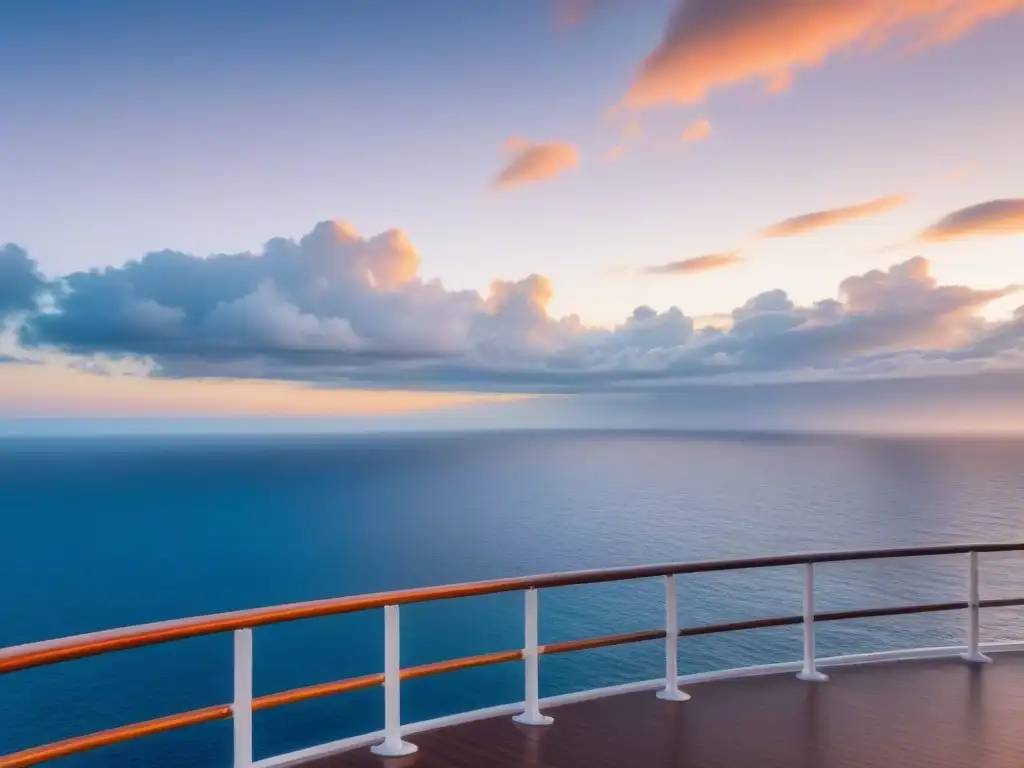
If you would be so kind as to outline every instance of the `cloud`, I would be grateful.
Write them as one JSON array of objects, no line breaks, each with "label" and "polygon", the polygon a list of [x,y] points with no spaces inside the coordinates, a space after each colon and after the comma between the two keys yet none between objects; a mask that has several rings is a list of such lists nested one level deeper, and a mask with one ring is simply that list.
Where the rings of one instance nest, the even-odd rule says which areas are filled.
[{"label": "cloud", "polygon": [[0,248],[0,328],[7,317],[16,313],[29,311],[35,308],[37,301],[45,286],[45,281],[39,273],[36,264],[23,249],[8,243]]},{"label": "cloud", "polygon": [[712,134],[712,127],[710,123],[707,119],[698,119],[688,126],[681,136],[681,140],[685,143],[700,141],[707,139]]},{"label": "cloud", "polygon": [[448,292],[439,284],[418,279],[419,255],[403,233],[394,229],[366,240],[350,226],[341,222],[322,222],[298,242],[278,238],[269,242],[261,254],[246,253],[202,258],[172,251],[153,252],[120,268],[74,273],[58,282],[54,312],[36,314],[21,331],[24,343],[56,346],[67,352],[147,355],[168,361],[178,358],[221,362],[264,354],[301,360],[426,356],[449,353],[463,336],[466,313],[479,300],[474,292]]},{"label": "cloud", "polygon": [[600,0],[555,0],[556,22],[559,28],[566,29],[574,27],[582,23],[600,4]]},{"label": "cloud", "polygon": [[896,209],[906,204],[908,198],[902,195],[892,195],[864,202],[832,209],[827,209],[790,218],[763,229],[760,236],[767,238],[779,238],[796,236],[843,224],[856,220],[883,214]]},{"label": "cloud", "polygon": [[503,151],[511,153],[517,153],[530,147],[534,144],[530,140],[520,137],[510,137],[503,142],[502,147]]},{"label": "cloud", "polygon": [[632,121],[624,125],[622,133],[624,139],[629,140],[636,140],[642,137],[644,132],[643,125],[638,121]]},{"label": "cloud", "polygon": [[778,73],[770,78],[766,86],[767,93],[771,95],[775,95],[786,92],[792,87],[794,78],[791,72],[787,71]]},{"label": "cloud", "polygon": [[[991,328],[977,316],[979,311],[993,302],[1020,291],[1019,285],[980,291],[963,286],[940,286],[930,274],[928,261],[918,256],[885,271],[877,270],[845,279],[840,285],[839,300],[824,300],[808,307],[795,306],[782,290],[763,293],[732,312],[733,327],[705,347],[704,352],[746,374],[773,372],[773,380],[803,380],[915,376],[929,367],[927,372],[950,371],[969,357],[964,353],[991,333]],[[1013,345],[1003,345],[984,359],[990,363]]]},{"label": "cloud", "polygon": [[947,215],[921,233],[920,241],[935,243],[971,237],[1018,235],[1024,235],[1024,198],[994,200],[964,208]]},{"label": "cloud", "polygon": [[947,183],[951,183],[959,181],[963,179],[975,171],[975,165],[971,163],[967,163],[944,173],[939,177],[939,181]]},{"label": "cloud", "polygon": [[741,263],[743,259],[738,252],[722,252],[708,254],[680,261],[671,262],[647,268],[645,272],[649,274],[664,275],[686,275],[697,274],[715,270]]},{"label": "cloud", "polygon": [[[553,285],[542,275],[494,282],[486,292],[448,290],[441,282],[419,277],[419,254],[399,229],[366,238],[342,222],[322,222],[301,240],[273,239],[259,252],[199,257],[171,251],[154,252],[122,266],[69,274],[48,284],[48,298],[22,318],[17,330],[21,352],[42,360],[71,355],[78,369],[115,366],[162,378],[272,379],[308,382],[326,386],[452,391],[541,392],[645,391],[710,380],[725,382],[850,379],[1024,367],[1024,315],[994,325],[981,319],[980,310],[1016,291],[1014,286],[985,290],[937,284],[923,257],[845,279],[836,297],[801,307],[779,289],[755,296],[717,323],[698,322],[676,306],[663,311],[641,306],[616,327],[591,327],[575,316],[557,317],[550,313]],[[702,266],[729,260],[730,254],[710,254]],[[692,272],[701,267],[667,265],[665,271]]]},{"label": "cloud", "polygon": [[797,69],[817,66],[840,51],[861,52],[877,48],[895,37],[904,41],[911,50],[954,40],[976,25],[1023,9],[1024,0],[681,0],[669,19],[661,41],[644,59],[624,99],[624,105],[638,109],[668,104],[691,104],[703,101],[714,89],[760,79],[771,93],[786,89]]},{"label": "cloud", "polygon": [[493,185],[501,189],[549,180],[579,165],[579,152],[575,145],[565,142],[536,143],[520,138],[513,138],[506,141],[504,145],[505,151],[513,154],[513,158],[494,180]]},{"label": "cloud", "polygon": [[620,144],[609,149],[604,156],[604,160],[609,163],[614,162],[621,158],[626,152],[626,148]]}]

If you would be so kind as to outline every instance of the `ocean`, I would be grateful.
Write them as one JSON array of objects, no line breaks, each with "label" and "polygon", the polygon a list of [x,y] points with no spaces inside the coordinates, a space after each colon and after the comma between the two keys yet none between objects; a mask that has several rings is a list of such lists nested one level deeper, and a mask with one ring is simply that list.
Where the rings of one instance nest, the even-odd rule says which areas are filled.
[{"label": "ocean", "polygon": [[[530,432],[407,436],[10,438],[0,443],[0,646],[183,616],[380,590],[553,571],[825,549],[1024,539],[1024,441],[1005,439],[882,439],[788,435],[607,432]],[[231,636],[221,634],[0,676],[0,753],[231,699]],[[254,634],[256,695],[382,670],[382,611],[258,628]],[[403,666],[522,646],[522,595],[505,594],[408,606],[401,609]],[[823,565],[818,573],[818,609],[827,610],[965,599],[966,557]],[[649,581],[555,589],[541,592],[541,643],[660,627],[663,584]],[[787,568],[679,577],[679,614],[683,625],[800,613],[802,573]],[[376,690],[341,695],[255,715],[257,758],[377,729],[382,726],[382,693]],[[522,699],[522,664],[515,663],[406,682],[402,691],[403,720],[410,721]],[[62,767],[230,766],[231,722],[220,722],[144,739],[64,760]],[[544,658],[541,663],[542,696],[662,676],[663,645],[653,642]],[[965,617],[958,612],[834,623],[818,627],[819,655],[961,642]],[[681,673],[800,658],[800,627],[786,627],[680,640]],[[982,597],[1024,596],[1024,554],[983,557]],[[983,640],[1024,637],[1024,617],[1018,609],[983,612]]]}]

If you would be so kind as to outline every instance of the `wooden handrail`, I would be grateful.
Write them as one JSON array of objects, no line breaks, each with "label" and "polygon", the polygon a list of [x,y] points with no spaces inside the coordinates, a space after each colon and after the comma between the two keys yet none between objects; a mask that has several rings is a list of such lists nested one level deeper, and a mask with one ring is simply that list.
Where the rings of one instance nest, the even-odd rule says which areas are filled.
[{"label": "wooden handrail", "polygon": [[[503,579],[397,591],[234,612],[138,626],[0,649],[0,674],[100,654],[198,636],[301,619],[359,611],[383,606],[513,591],[608,582],[671,575],[832,562],[1024,550],[1024,542],[828,552],[579,571],[509,579]],[[46,761],[170,730],[232,717],[231,705],[213,706],[74,738],[0,757],[0,768],[26,768]],[[374,687],[384,682],[384,674],[378,673],[261,696],[252,700],[253,712],[330,695]],[[436,662],[400,670],[403,681],[459,670],[488,666],[523,659],[523,651],[517,649]],[[968,609],[968,601],[950,602],[814,613],[814,622],[825,622]],[[548,644],[537,649],[540,654],[549,655],[667,638],[666,630],[658,629]],[[680,628],[677,635],[681,637],[802,624],[803,616],[782,616]],[[975,602],[980,609],[1024,606],[1024,598],[1001,598]]]},{"label": "wooden handrail", "polygon": [[416,679],[456,671],[522,660],[524,651],[517,649],[516,650],[496,652],[431,663],[402,669],[400,674],[401,680]]},{"label": "wooden handrail", "polygon": [[1024,606],[1024,598],[1004,598],[998,599],[979,600],[979,608],[987,608],[996,609],[1000,608]]},{"label": "wooden handrail", "polygon": [[[164,731],[230,717],[231,706],[207,708],[76,738],[43,747],[38,747],[0,758],[0,768],[22,768],[60,757]],[[316,698],[375,687],[384,683],[384,674],[377,673],[265,695],[253,700],[253,711],[260,711]],[[449,672],[499,664],[522,659],[522,650],[510,650],[449,660],[403,669],[401,676],[403,680],[420,678]],[[610,635],[548,644],[538,649],[543,656],[663,639],[667,636],[664,629]],[[948,602],[819,613],[815,615],[815,622],[825,622],[967,609],[967,602]],[[803,616],[793,615],[679,628],[679,637],[725,633],[744,630],[799,625]],[[1024,599],[998,599],[981,602],[981,607],[1007,607],[1024,605]]]},{"label": "wooden handrail", "polygon": [[824,552],[588,570],[384,592],[350,597],[305,602],[266,608],[244,610],[166,622],[141,625],[0,649],[0,674],[96,655],[194,637],[303,619],[355,612],[386,606],[525,590],[589,584],[673,575],[819,563],[990,552],[1024,551],[1024,542],[996,544],[971,544]]},{"label": "wooden handrail", "polygon": [[253,711],[259,711],[273,708],[287,704],[296,703],[326,696],[367,689],[383,684],[384,676],[381,672],[327,683],[313,685],[258,697],[253,699],[252,704]]},{"label": "wooden handrail", "polygon": [[112,729],[85,736],[76,737],[0,757],[0,768],[26,768],[48,761],[98,748],[128,741],[142,737],[194,725],[230,718],[232,714],[231,705],[219,705]]},{"label": "wooden handrail", "polygon": [[582,650],[602,648],[666,638],[666,633],[665,629],[611,635],[600,637],[547,644],[538,648],[538,652],[543,655],[552,655]]}]

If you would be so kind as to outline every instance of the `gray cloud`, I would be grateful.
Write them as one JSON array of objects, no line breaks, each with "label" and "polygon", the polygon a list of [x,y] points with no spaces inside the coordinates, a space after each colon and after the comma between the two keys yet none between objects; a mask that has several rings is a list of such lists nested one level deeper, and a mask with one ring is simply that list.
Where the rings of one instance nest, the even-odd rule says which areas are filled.
[{"label": "gray cloud", "polygon": [[970,237],[1008,235],[1024,235],[1024,199],[999,199],[963,208],[944,217],[922,232],[920,239],[925,242],[942,242]]},{"label": "gray cloud", "polygon": [[827,300],[805,308],[795,306],[781,290],[762,294],[734,312],[732,329],[712,344],[715,353],[735,362],[742,370],[779,371],[865,369],[889,357],[934,350],[953,350],[982,336],[985,326],[976,313],[988,304],[1018,290],[1013,286],[987,291],[958,286],[939,286],[930,275],[928,262],[919,256],[885,271],[876,270],[844,280],[840,286],[840,301]]},{"label": "gray cloud", "polygon": [[647,274],[664,275],[686,275],[697,274],[735,265],[742,262],[743,258],[737,251],[713,253],[646,268]]},{"label": "gray cloud", "polygon": [[10,244],[0,247],[0,327],[8,316],[18,312],[30,311],[36,307],[37,301],[45,286],[45,281],[39,273],[36,264],[23,249]]},{"label": "gray cloud", "polygon": [[347,363],[366,359],[427,357],[458,352],[472,310],[479,298],[472,292],[448,292],[439,283],[423,282],[416,276],[420,257],[402,233],[394,230],[365,240],[344,223],[324,222],[299,241],[272,239],[261,254],[220,255],[204,258],[169,251],[155,252],[122,267],[71,274],[59,282],[56,300],[57,312],[35,315],[21,332],[23,344],[52,345],[73,353],[136,354],[167,360],[178,357],[200,361],[224,361],[268,355],[280,360]]},{"label": "gray cloud", "polygon": [[121,267],[75,273],[54,282],[47,310],[31,313],[18,331],[22,346],[77,355],[152,361],[155,375],[170,377],[268,378],[306,381],[324,385],[541,392],[652,390],[712,379],[722,382],[779,381],[882,377],[1021,367],[1021,318],[994,325],[979,319],[979,310],[1016,290],[1013,286],[989,290],[937,285],[923,257],[845,279],[837,297],[801,307],[780,290],[762,293],[731,312],[729,328],[695,327],[694,319],[675,306],[662,312],[642,306],[617,327],[589,327],[574,316],[554,317],[548,312],[553,290],[547,279],[535,274],[518,281],[495,281],[486,293],[453,291],[418,276],[419,256],[404,234],[394,230],[366,239],[339,222],[323,222],[298,241],[274,239],[259,252],[201,258],[174,252],[155,252]]}]

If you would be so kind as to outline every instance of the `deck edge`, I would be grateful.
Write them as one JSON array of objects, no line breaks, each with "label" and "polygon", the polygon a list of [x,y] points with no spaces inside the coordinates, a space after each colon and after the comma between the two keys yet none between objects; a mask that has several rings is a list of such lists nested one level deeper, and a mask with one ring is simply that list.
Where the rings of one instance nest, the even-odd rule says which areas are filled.
[{"label": "deck edge", "polygon": [[[965,645],[957,645],[851,654],[821,658],[816,661],[819,667],[837,667],[958,657],[968,649]],[[373,745],[384,738],[384,732],[380,730],[262,759],[253,763],[253,768],[288,768],[349,751]],[[403,737],[491,718],[516,714],[524,709],[524,702],[515,702],[407,724],[402,727]],[[799,672],[803,662],[795,661],[733,668],[678,676],[679,686],[751,677]],[[540,700],[540,706],[549,709],[596,699],[657,689],[664,686],[665,678],[650,680],[592,689],[549,697]],[[981,649],[989,653],[1024,652],[1024,641],[1000,641],[981,644]]]}]

